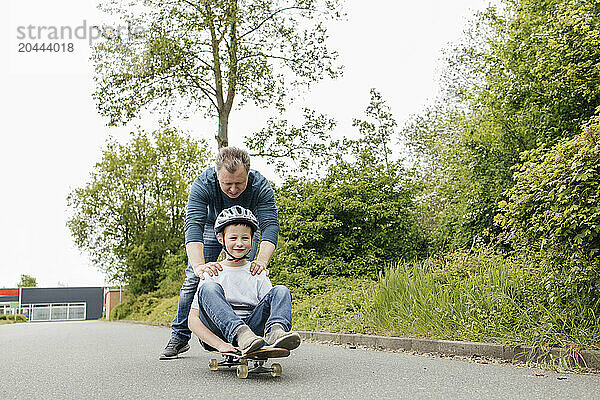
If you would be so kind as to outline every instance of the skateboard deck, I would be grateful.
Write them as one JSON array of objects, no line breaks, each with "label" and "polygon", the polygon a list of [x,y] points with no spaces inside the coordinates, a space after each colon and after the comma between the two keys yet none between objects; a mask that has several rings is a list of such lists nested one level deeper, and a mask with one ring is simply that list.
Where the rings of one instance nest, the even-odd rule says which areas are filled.
[{"label": "skateboard deck", "polygon": [[[276,348],[264,347],[256,351],[245,354],[237,353],[223,353],[215,351],[211,351],[211,353],[218,353],[224,358],[220,361],[214,358],[209,361],[209,370],[215,371],[222,367],[227,367],[229,368],[236,367],[236,374],[238,378],[243,379],[247,378],[249,374],[271,373],[272,377],[277,377],[281,376],[282,368],[280,364],[275,363],[268,367],[264,365],[269,358],[280,358],[289,356],[290,351],[282,348]],[[250,360],[253,366],[248,366]]]}]

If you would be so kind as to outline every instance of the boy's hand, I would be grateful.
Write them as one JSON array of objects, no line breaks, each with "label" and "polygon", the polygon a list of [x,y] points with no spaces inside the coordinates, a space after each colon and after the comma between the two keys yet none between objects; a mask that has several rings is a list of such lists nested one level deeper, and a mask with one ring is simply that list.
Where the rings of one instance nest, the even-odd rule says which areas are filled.
[{"label": "boy's hand", "polygon": [[254,275],[262,273],[264,271],[266,271],[266,276],[268,276],[269,272],[266,268],[267,268],[267,263],[262,261],[257,260],[252,262],[250,268],[250,272]]},{"label": "boy's hand", "polygon": [[222,353],[231,353],[238,354],[242,352],[239,348],[235,347],[229,343],[223,341],[221,345],[217,347],[217,350]]},{"label": "boy's hand", "polygon": [[217,276],[219,271],[222,271],[222,267],[219,263],[215,262],[210,262],[205,264],[193,265],[192,267],[195,275],[204,281],[204,273],[206,273],[210,276]]}]

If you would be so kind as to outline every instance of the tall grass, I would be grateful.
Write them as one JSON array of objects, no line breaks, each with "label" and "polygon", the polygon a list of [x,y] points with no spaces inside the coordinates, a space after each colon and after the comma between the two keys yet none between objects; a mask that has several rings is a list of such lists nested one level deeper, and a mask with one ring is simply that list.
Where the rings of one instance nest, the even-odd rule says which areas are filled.
[{"label": "tall grass", "polygon": [[592,309],[579,303],[571,304],[562,308],[550,304],[544,277],[544,270],[524,259],[503,256],[487,248],[477,253],[456,254],[444,263],[433,260],[411,264],[401,262],[389,268],[367,294],[372,301],[363,311],[364,320],[377,331],[385,334],[433,338],[490,341],[517,344],[573,346],[597,348],[600,342],[600,324]]}]

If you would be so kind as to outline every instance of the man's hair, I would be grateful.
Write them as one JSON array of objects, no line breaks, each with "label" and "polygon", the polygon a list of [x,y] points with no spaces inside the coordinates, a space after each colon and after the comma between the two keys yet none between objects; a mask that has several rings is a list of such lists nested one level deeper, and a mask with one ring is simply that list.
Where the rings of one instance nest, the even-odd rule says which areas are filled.
[{"label": "man's hair", "polygon": [[217,173],[223,166],[230,173],[235,173],[240,165],[244,167],[247,173],[250,169],[250,157],[247,151],[234,147],[225,147],[220,149],[219,153],[216,159],[216,169]]}]

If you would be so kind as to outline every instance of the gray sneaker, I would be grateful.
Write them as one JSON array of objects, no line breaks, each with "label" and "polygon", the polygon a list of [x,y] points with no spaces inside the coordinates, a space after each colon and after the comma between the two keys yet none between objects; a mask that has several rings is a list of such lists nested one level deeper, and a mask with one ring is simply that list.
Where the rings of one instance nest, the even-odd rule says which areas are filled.
[{"label": "gray sneaker", "polygon": [[301,341],[300,335],[296,332],[292,331],[288,332],[284,331],[282,327],[278,324],[274,324],[269,331],[265,336],[266,341],[270,347],[282,348],[290,350],[296,349],[300,345]]},{"label": "gray sneaker", "polygon": [[242,354],[247,354],[254,351],[258,350],[264,346],[265,342],[263,338],[254,334],[254,333],[248,326],[244,325],[237,331],[236,337],[238,346],[242,352]]},{"label": "gray sneaker", "polygon": [[190,347],[188,343],[181,342],[172,336],[167,345],[163,351],[160,355],[159,360],[169,359],[173,359],[178,358],[178,354],[188,351]]}]

